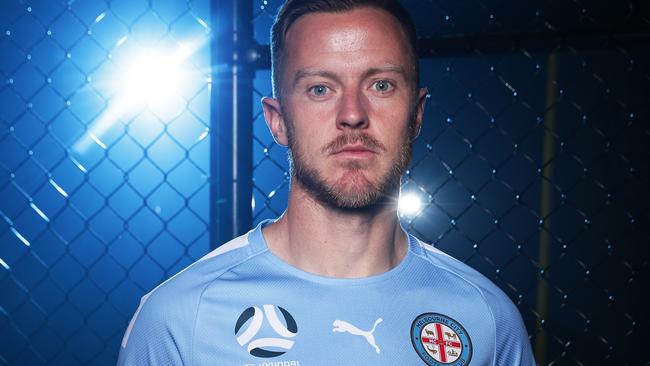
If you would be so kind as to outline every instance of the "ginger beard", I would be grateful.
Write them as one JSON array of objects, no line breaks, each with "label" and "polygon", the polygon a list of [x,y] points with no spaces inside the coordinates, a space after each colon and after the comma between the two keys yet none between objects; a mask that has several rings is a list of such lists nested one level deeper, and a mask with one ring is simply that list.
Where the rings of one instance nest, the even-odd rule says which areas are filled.
[{"label": "ginger beard", "polygon": [[[349,161],[340,167],[345,170],[337,182],[328,182],[317,169],[310,165],[303,153],[300,143],[294,133],[294,126],[290,114],[284,113],[287,130],[289,162],[292,178],[299,184],[314,198],[321,203],[333,208],[346,209],[357,209],[368,208],[391,200],[396,201],[401,179],[410,161],[414,139],[416,135],[416,119],[417,109],[415,105],[409,114],[406,131],[401,135],[400,150],[393,156],[389,169],[374,182],[369,181],[363,171],[373,168],[367,164],[356,161]],[[321,153],[326,154],[348,144],[361,143],[367,147],[382,153],[387,150],[382,143],[364,132],[356,131],[350,131],[337,137],[321,149]]]}]

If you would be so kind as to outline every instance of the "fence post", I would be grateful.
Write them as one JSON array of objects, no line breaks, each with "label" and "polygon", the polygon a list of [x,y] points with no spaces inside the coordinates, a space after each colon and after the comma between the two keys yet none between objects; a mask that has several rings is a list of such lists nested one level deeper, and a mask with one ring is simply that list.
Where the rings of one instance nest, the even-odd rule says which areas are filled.
[{"label": "fence post", "polygon": [[210,246],[214,248],[249,230],[252,223],[251,200],[252,192],[252,104],[254,69],[254,41],[251,21],[252,17],[252,1],[230,0],[213,0],[211,4],[212,28],[211,51],[212,67],[210,133],[210,167]]}]

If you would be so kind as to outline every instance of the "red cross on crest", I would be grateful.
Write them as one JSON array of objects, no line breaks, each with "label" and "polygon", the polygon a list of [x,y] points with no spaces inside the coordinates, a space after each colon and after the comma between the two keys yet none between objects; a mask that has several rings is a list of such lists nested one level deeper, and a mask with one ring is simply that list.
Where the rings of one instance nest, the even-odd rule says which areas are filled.
[{"label": "red cross on crest", "polygon": [[445,325],[440,323],[430,323],[422,328],[421,339],[426,350],[429,355],[439,362],[446,363],[451,363],[457,360],[460,356],[462,352],[462,343],[457,333]]}]

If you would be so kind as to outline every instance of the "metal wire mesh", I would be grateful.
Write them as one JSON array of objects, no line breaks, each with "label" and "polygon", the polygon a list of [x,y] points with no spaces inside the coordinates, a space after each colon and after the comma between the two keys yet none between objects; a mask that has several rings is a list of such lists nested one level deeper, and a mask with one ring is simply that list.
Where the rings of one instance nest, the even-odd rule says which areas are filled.
[{"label": "metal wire mesh", "polygon": [[[443,1],[403,1],[414,16],[421,40],[421,84],[430,90],[423,129],[415,147],[412,162],[403,182],[402,193],[418,196],[422,206],[414,213],[400,215],[405,228],[485,274],[502,288],[520,308],[529,332],[540,365],[650,364],[642,345],[649,332],[645,310],[649,304],[643,298],[648,277],[648,185],[650,181],[646,147],[650,142],[648,95],[650,88],[650,19],[646,5],[632,1],[613,3],[590,1],[548,2]],[[274,145],[258,108],[254,118],[255,221],[276,216],[285,209],[289,179],[285,150]],[[280,1],[257,1],[255,20],[257,42],[268,42],[268,30]],[[258,97],[270,94],[269,71],[258,71],[255,89]]]},{"label": "metal wire mesh", "polygon": [[[404,2],[415,17],[421,40],[422,83],[430,92],[424,124],[402,191],[418,196],[422,204],[416,214],[401,214],[404,227],[483,272],[513,299],[523,314],[540,365],[650,364],[644,348],[648,334],[647,301],[643,296],[648,277],[648,165],[647,160],[650,77],[648,8],[643,2],[523,2],[413,0]],[[210,34],[208,1],[11,1],[0,4],[0,209],[0,364],[113,364],[126,325],[141,295],[208,251],[209,93],[210,62],[207,47],[201,47],[182,62],[189,68],[189,84],[175,92],[171,103],[127,111],[102,130],[97,127],[121,96],[114,82],[131,50],[152,43],[165,47],[196,39],[206,42]],[[272,142],[260,113],[259,97],[270,94],[270,71],[258,70],[254,85],[253,137],[254,222],[280,214],[286,206],[288,179],[286,152]],[[263,45],[280,1],[254,0],[254,40]]]},{"label": "metal wire mesh", "polygon": [[[265,219],[278,217],[286,208],[290,178],[286,149],[275,144],[265,122],[261,105],[258,101],[264,96],[271,96],[271,70],[257,70],[253,86],[254,92],[254,102],[253,119],[253,196],[252,200],[253,218],[255,224]],[[278,9],[283,1],[255,1],[253,20],[255,41],[260,44],[268,44],[270,29]]]},{"label": "metal wire mesh", "polygon": [[[0,81],[0,344],[0,364],[15,365],[59,364],[114,364],[122,335],[140,296],[208,251],[208,202],[209,142],[209,52],[207,44],[211,30],[206,21],[209,1],[3,1],[0,5]],[[123,96],[125,69],[141,49],[151,46],[180,55],[174,63],[184,70],[184,84],[165,98],[165,104],[137,104],[138,95]]]}]

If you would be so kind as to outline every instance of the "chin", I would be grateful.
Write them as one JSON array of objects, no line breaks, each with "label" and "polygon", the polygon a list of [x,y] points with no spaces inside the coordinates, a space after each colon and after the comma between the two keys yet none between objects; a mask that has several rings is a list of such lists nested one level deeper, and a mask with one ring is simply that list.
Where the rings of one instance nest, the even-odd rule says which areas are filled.
[{"label": "chin", "polygon": [[346,170],[338,179],[335,185],[341,187],[342,189],[357,190],[361,190],[365,187],[370,187],[374,185],[363,170],[357,169],[351,170]]},{"label": "chin", "polygon": [[372,184],[364,175],[360,174],[352,177],[347,176],[338,181],[336,185],[330,186],[330,192],[336,207],[341,208],[353,209],[366,208],[374,205],[385,196],[377,186]]},{"label": "chin", "polygon": [[337,209],[348,209],[353,210],[370,209],[387,202],[392,193],[399,191],[399,175],[393,175],[389,172],[382,175],[379,169],[348,168],[341,171],[318,171],[296,161],[292,172],[295,183],[301,186],[311,196],[316,200],[327,206]]}]

